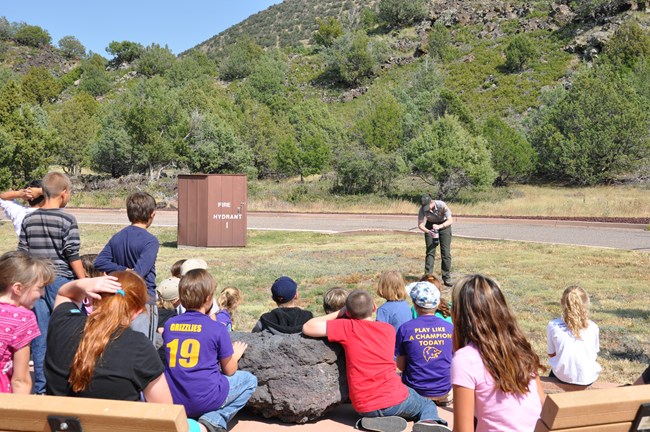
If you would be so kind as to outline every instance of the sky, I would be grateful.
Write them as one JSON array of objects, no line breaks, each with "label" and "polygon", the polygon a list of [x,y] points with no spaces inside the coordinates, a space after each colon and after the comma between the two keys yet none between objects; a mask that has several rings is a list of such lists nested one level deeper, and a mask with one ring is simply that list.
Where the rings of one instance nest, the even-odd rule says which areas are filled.
[{"label": "sky", "polygon": [[24,22],[42,27],[50,33],[54,46],[64,36],[75,36],[87,49],[106,57],[111,57],[104,51],[110,42],[127,40],[141,43],[145,46],[155,43],[168,47],[176,54],[191,48],[250,16],[275,4],[281,3],[281,0],[107,0],[1,0],[0,5],[0,16],[5,16],[10,22]]}]

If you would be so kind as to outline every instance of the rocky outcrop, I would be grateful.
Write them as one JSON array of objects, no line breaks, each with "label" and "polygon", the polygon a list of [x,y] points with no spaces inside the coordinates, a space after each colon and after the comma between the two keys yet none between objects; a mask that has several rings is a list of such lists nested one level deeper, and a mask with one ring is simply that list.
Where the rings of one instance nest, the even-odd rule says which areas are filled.
[{"label": "rocky outcrop", "polygon": [[239,364],[239,368],[253,373],[258,378],[258,388],[247,404],[247,408],[268,418],[273,417],[289,423],[303,423],[320,418],[329,410],[348,400],[347,382],[345,376],[345,365],[342,347],[337,344],[332,344],[324,340],[307,338],[300,335],[272,335],[268,333],[235,333],[231,334],[233,341],[243,341],[249,345]]}]

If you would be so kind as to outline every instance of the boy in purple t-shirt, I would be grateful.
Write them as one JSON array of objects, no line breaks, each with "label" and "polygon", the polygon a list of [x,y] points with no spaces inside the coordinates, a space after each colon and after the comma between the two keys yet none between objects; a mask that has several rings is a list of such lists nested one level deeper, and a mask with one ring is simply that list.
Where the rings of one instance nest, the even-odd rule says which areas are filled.
[{"label": "boy in purple t-shirt", "polygon": [[184,405],[188,417],[194,418],[210,432],[222,432],[227,430],[227,424],[241,408],[243,408],[257,387],[257,378],[249,372],[237,370],[237,364],[248,345],[242,342],[232,343],[225,326],[211,319],[206,313],[211,307],[216,285],[211,275],[205,269],[194,269],[185,274],[179,283],[179,294],[182,305],[186,308],[186,312],[168,320],[164,327],[163,338],[166,357],[165,372],[174,403]]},{"label": "boy in purple t-shirt", "polygon": [[453,331],[453,324],[435,315],[440,299],[440,290],[433,284],[426,281],[416,283],[410,293],[418,317],[401,325],[397,332],[395,352],[397,359],[397,367],[403,371],[402,376],[403,383],[412,388],[419,394],[425,397],[430,398],[442,405],[446,405],[448,395],[451,389],[450,371],[453,345],[452,339]]}]

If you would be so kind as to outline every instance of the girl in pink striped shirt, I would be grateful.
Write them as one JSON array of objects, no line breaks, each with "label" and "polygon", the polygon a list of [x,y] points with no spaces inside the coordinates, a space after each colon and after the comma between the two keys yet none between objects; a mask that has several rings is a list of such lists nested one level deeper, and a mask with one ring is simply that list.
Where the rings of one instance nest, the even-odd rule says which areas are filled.
[{"label": "girl in pink striped shirt", "polygon": [[54,279],[54,270],[48,260],[33,257],[24,251],[13,251],[6,253],[0,257],[0,393],[17,393],[30,394],[32,386],[29,370],[30,344],[32,340],[40,334],[35,316],[31,309],[43,293],[43,287],[51,283]]}]

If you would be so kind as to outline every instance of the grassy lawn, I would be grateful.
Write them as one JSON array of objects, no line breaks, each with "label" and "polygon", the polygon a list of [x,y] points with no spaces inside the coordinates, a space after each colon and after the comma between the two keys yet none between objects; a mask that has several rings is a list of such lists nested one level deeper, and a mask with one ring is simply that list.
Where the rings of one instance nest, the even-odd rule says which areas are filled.
[{"label": "grassy lawn", "polygon": [[[546,363],[546,340],[545,331],[547,322],[560,314],[559,302],[562,290],[570,284],[580,284],[592,297],[592,317],[601,329],[601,379],[623,383],[633,381],[649,362],[650,344],[650,298],[646,295],[650,282],[650,254],[636,252],[524,243],[455,239],[453,244],[454,278],[468,273],[481,272],[499,280],[516,315],[537,351]],[[270,287],[274,279],[283,274],[293,277],[299,284],[300,304],[317,314],[322,314],[321,300],[324,292],[334,286],[366,289],[373,292],[380,272],[390,269],[399,269],[409,281],[418,278],[422,270],[424,245],[420,236],[397,234],[339,236],[310,233],[250,231],[247,248],[199,249],[177,249],[175,228],[155,228],[151,231],[159,238],[161,246],[157,264],[159,281],[167,277],[172,263],[181,258],[201,257],[206,260],[220,287],[235,286],[244,291],[244,302],[236,314],[236,328],[243,331],[251,329],[260,314],[275,307],[270,298]],[[99,252],[110,236],[121,227],[82,225],[82,253]],[[10,223],[4,222],[0,225],[0,252],[15,248],[16,240]]]},{"label": "grassy lawn", "polygon": [[[571,187],[553,186],[513,185],[506,188],[493,188],[483,193],[469,193],[460,196],[457,200],[448,202],[453,213],[459,215],[549,216],[584,217],[650,217],[649,185],[623,186]],[[403,179],[397,186],[403,198],[370,195],[366,196],[354,196],[332,195],[327,193],[329,185],[318,176],[305,178],[305,183],[300,183],[299,179],[291,179],[279,183],[271,181],[259,181],[249,182],[249,209],[260,211],[320,212],[380,213],[401,214],[417,214],[417,202],[423,192],[433,192],[430,187],[416,178]]]}]

